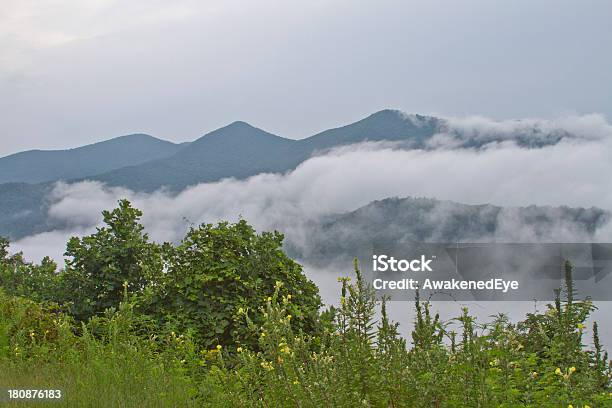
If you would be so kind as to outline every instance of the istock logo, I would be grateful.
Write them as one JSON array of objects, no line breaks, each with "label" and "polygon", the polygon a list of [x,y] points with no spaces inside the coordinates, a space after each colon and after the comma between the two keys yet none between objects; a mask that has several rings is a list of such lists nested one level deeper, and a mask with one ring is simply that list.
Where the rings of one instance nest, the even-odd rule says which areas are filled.
[{"label": "istock logo", "polygon": [[373,271],[378,272],[384,272],[388,271],[397,272],[405,272],[409,271],[418,272],[432,272],[430,265],[435,257],[427,259],[426,255],[421,255],[421,259],[414,259],[410,260],[404,259],[397,259],[392,256],[384,255],[373,255]]}]

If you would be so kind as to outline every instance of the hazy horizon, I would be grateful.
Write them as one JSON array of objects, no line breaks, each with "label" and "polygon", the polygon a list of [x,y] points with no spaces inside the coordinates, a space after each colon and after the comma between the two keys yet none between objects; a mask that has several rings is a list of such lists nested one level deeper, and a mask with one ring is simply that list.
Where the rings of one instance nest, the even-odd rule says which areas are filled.
[{"label": "hazy horizon", "polygon": [[548,118],[595,113],[611,118],[612,106],[608,88],[612,80],[612,56],[607,52],[612,36],[608,27],[612,3],[604,1],[572,2],[568,1],[464,2],[383,1],[374,3],[347,1],[315,1],[298,4],[269,0],[255,4],[246,1],[206,2],[183,0],[171,3],[137,0],[127,4],[108,0],[84,3],[74,0],[58,0],[50,2],[8,0],[0,12],[0,156],[30,149],[59,149],[80,146],[126,134],[144,133],[175,142],[189,141],[239,119],[277,135],[297,139],[352,122],[384,108],[398,109],[405,112],[447,117],[480,115],[500,120],[519,118]]}]

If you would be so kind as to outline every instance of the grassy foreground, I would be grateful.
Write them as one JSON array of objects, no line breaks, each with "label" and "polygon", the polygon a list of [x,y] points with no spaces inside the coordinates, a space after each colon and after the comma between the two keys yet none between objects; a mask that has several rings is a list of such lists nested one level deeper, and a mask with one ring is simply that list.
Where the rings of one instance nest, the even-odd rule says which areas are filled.
[{"label": "grassy foreground", "polygon": [[[397,326],[388,321],[383,309],[382,320],[376,324],[373,319],[377,302],[373,293],[358,275],[354,284],[345,278],[340,308],[335,311],[333,330],[326,329],[317,336],[294,332],[287,311],[292,296],[278,296],[281,283],[266,302],[263,325],[255,326],[244,312],[248,325],[258,336],[258,347],[252,350],[240,347],[231,352],[222,346],[206,349],[198,348],[189,335],[174,332],[140,333],[143,323],[128,298],[121,306],[78,326],[71,317],[50,306],[0,292],[0,385],[13,388],[61,389],[65,398],[49,406],[92,407],[284,406],[307,407],[333,406],[420,407],[569,407],[612,407],[610,392],[610,365],[599,344],[594,350],[586,350],[580,342],[586,329],[582,323],[591,308],[589,302],[557,302],[543,315],[531,315],[517,325],[510,324],[501,316],[488,324],[478,325],[465,309],[459,318],[461,333],[447,332],[436,316],[431,316],[427,302],[415,302],[417,317],[410,347],[397,333]],[[41,406],[41,402],[13,402],[14,406]]]}]

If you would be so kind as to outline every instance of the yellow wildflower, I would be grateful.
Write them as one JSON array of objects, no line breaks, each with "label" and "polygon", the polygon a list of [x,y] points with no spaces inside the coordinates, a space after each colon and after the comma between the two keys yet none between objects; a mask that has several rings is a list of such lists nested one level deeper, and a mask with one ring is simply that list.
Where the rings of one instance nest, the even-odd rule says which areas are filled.
[{"label": "yellow wildflower", "polygon": [[222,346],[218,344],[216,347],[216,349],[220,351],[222,348]]},{"label": "yellow wildflower", "polygon": [[274,368],[270,362],[266,361],[260,363],[261,367],[268,371],[270,371],[274,369]]},{"label": "yellow wildflower", "polygon": [[242,347],[238,347],[237,350],[238,353],[241,353],[243,351]]},{"label": "yellow wildflower", "polygon": [[562,375],[562,372],[560,368],[556,368],[555,373],[557,375]]}]

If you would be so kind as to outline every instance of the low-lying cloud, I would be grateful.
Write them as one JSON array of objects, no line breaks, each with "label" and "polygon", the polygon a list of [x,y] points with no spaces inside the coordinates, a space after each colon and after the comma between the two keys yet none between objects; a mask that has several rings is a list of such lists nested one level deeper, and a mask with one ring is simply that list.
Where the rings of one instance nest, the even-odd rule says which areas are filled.
[{"label": "low-lying cloud", "polygon": [[[561,129],[581,138],[565,139],[556,145],[534,149],[522,148],[510,141],[490,144],[480,149],[403,150],[387,143],[366,143],[339,148],[309,159],[288,174],[260,174],[244,180],[229,179],[192,186],[175,195],[163,190],[145,194],[89,181],[72,184],[58,183],[48,198],[52,203],[47,216],[65,227],[63,231],[56,231],[22,239],[13,245],[34,258],[46,247],[54,257],[60,257],[65,237],[91,231],[101,222],[100,210],[114,208],[118,199],[127,198],[144,212],[143,222],[152,238],[158,241],[178,241],[190,225],[227,219],[233,222],[242,216],[260,230],[279,229],[296,245],[306,244],[308,237],[303,236],[305,224],[326,215],[354,210],[375,200],[395,196],[429,197],[469,204],[489,203],[502,206],[559,205],[612,209],[612,182],[608,176],[612,171],[612,127],[599,115],[582,117],[554,121],[525,121],[497,122],[482,118],[452,119],[448,120],[450,133],[467,135],[514,134],[540,129],[544,133]],[[597,238],[604,239],[611,236],[609,228],[600,231]],[[512,223],[512,212],[506,211],[505,227]],[[443,222],[446,209],[439,207],[437,217]]]}]

